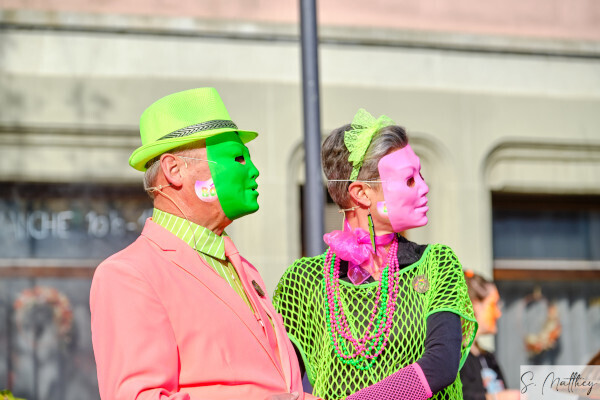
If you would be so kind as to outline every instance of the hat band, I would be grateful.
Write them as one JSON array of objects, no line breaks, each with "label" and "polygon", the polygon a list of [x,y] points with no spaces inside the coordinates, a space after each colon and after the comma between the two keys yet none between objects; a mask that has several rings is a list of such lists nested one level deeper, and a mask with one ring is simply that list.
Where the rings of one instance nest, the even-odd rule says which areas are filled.
[{"label": "hat band", "polygon": [[193,125],[183,128],[179,129],[168,134],[158,139],[160,140],[183,137],[188,136],[197,132],[201,131],[212,130],[216,129],[229,128],[237,130],[238,128],[234,122],[230,120],[213,120]]}]

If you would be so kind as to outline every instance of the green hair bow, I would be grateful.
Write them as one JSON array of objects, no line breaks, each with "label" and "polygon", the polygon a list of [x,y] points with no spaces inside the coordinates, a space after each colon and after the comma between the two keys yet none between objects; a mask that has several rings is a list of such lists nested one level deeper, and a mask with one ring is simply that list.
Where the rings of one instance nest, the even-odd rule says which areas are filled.
[{"label": "green hair bow", "polygon": [[383,115],[376,119],[366,110],[361,108],[356,114],[351,124],[351,129],[347,131],[344,136],[344,143],[350,154],[347,160],[353,164],[353,169],[349,179],[352,181],[356,180],[363,163],[365,154],[370,144],[373,137],[383,128],[392,125],[396,123],[388,117]]}]

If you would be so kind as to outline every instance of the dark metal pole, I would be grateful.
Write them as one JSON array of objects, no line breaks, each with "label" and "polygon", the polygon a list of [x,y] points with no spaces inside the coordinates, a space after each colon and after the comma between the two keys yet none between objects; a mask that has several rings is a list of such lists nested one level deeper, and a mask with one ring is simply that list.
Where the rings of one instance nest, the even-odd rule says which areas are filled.
[{"label": "dark metal pole", "polygon": [[318,67],[318,44],[316,6],[316,0],[300,0],[300,10],[302,65],[304,124],[305,174],[305,183],[303,196],[304,204],[303,212],[305,228],[304,232],[307,257],[322,253],[324,249],[323,239],[324,223],[324,196],[321,175],[320,149],[321,145],[320,114]]}]

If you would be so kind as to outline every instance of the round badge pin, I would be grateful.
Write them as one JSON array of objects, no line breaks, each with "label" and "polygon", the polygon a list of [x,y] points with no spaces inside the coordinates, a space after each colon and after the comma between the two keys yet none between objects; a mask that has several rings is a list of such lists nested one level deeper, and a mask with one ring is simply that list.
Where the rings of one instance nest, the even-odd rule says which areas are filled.
[{"label": "round badge pin", "polygon": [[425,293],[428,291],[429,287],[429,283],[426,276],[424,275],[417,275],[419,276],[415,276],[413,280],[412,285],[415,291],[419,293]]}]

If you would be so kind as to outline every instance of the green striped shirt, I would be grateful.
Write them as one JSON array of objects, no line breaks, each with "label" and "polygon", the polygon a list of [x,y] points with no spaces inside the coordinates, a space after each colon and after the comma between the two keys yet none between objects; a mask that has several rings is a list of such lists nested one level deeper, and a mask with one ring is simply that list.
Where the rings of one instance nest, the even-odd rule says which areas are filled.
[{"label": "green striped shirt", "polygon": [[227,261],[225,254],[225,247],[224,238],[216,234],[210,230],[187,220],[154,208],[152,217],[153,221],[166,229],[185,242],[197,251],[206,263],[216,271],[235,290],[251,309],[253,309],[244,290],[237,272],[231,263]]}]

